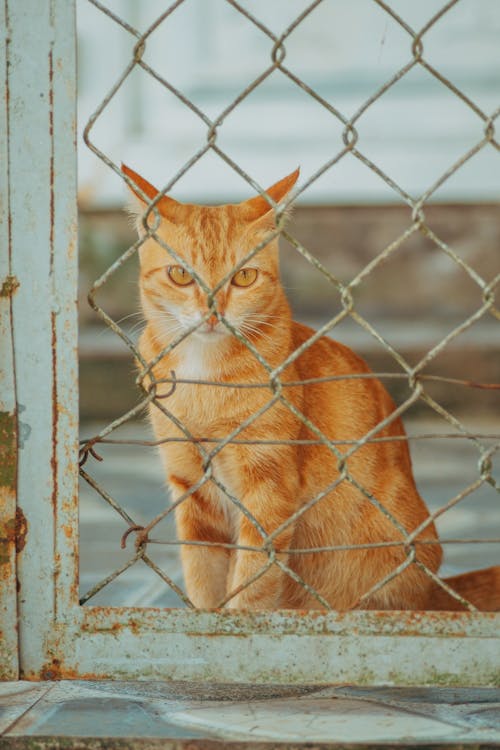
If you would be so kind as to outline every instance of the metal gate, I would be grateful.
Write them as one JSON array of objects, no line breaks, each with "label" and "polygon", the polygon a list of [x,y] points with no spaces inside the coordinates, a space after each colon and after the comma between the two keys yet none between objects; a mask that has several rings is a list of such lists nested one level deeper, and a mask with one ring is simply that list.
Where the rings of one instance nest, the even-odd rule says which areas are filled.
[{"label": "metal gate", "polygon": [[[74,4],[65,0],[20,3],[8,0],[0,8],[4,48],[0,63],[0,84],[5,102],[0,125],[0,159],[2,208],[0,274],[1,379],[0,384],[0,500],[2,504],[1,549],[2,675],[3,679],[115,678],[332,684],[336,683],[419,685],[498,685],[500,661],[498,642],[500,615],[490,613],[332,612],[258,612],[178,610],[81,606],[78,597],[78,464],[76,275],[75,58]],[[406,27],[412,49],[408,68],[424,63],[422,37],[456,0],[443,7],[419,34]],[[450,171],[454,171],[485,146],[498,148],[493,129],[498,111],[489,116],[475,110],[484,123],[484,137]],[[493,292],[499,277],[488,284],[474,275],[483,293],[483,305],[463,324],[466,328],[479,316],[496,311]],[[271,68],[281,67],[283,44],[300,18],[273,42]],[[478,481],[494,483],[490,461],[494,448],[482,451]],[[436,188],[435,184],[414,204],[413,232],[425,225],[421,208]],[[344,153],[356,151],[355,117],[345,121]],[[130,69],[140,64],[148,33],[138,36]],[[209,137],[205,149],[217,149],[215,138],[216,123],[208,123]],[[422,396],[416,372],[410,372],[415,398]],[[401,19],[382,2],[377,0],[398,23]],[[303,17],[320,3],[308,5]]]}]

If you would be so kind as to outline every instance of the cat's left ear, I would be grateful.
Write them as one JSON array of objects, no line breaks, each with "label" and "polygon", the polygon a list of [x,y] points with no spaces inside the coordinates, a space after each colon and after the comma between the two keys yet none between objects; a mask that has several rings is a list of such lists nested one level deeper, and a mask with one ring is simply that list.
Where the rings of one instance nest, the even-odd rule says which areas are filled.
[{"label": "cat's left ear", "polygon": [[[274,224],[274,210],[269,203],[263,196],[259,195],[240,204],[239,205],[246,221]],[[299,176],[300,168],[296,170],[270,187],[265,191],[270,198],[277,204],[283,201],[294,186]]]}]

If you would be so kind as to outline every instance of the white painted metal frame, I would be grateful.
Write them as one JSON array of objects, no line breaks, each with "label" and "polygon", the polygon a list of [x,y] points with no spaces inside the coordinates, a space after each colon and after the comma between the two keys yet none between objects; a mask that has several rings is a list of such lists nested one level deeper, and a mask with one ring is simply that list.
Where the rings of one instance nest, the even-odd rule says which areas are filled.
[{"label": "white painted metal frame", "polygon": [[[1,197],[4,220],[0,228],[2,251],[0,274],[18,280],[3,287],[0,299],[3,374],[0,380],[0,411],[17,417],[18,447],[17,506],[26,520],[26,535],[20,522],[12,539],[4,531],[1,562],[8,575],[0,578],[4,676],[11,679],[18,671],[23,678],[111,677],[195,680],[423,685],[496,685],[500,678],[500,616],[491,613],[439,614],[386,612],[318,613],[246,613],[123,608],[79,607],[77,595],[77,402],[75,76],[74,2],[70,0],[6,0],[0,11],[5,17],[0,86],[8,96],[0,117]],[[0,487],[6,521],[14,519],[13,492]],[[19,652],[14,624],[19,617]],[[15,576],[19,582],[16,602]]]},{"label": "white painted metal frame", "polygon": [[[12,298],[16,289],[11,267],[10,240],[11,228],[7,217],[10,209],[9,182],[9,125],[7,107],[2,107],[0,111],[0,621],[0,679],[14,679],[18,673],[16,572],[16,497],[15,493],[16,465],[16,428],[17,424],[12,337]],[[0,56],[0,89],[2,101],[6,100],[7,65],[6,54]],[[5,8],[0,4],[0,29],[5,29]]]}]

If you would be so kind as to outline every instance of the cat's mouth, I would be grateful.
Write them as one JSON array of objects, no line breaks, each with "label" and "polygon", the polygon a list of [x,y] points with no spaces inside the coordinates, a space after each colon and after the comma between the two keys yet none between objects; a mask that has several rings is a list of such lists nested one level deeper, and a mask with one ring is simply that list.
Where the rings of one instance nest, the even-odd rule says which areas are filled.
[{"label": "cat's mouth", "polygon": [[229,333],[225,326],[221,325],[220,323],[217,325],[213,325],[209,323],[205,323],[193,332],[197,336],[205,340],[212,340],[219,339],[225,336]]}]

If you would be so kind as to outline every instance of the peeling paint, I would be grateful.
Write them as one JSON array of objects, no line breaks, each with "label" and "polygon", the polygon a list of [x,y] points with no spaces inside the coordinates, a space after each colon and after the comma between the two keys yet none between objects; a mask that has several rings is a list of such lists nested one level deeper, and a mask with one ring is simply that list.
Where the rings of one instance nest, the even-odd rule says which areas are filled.
[{"label": "peeling paint", "polygon": [[11,559],[12,546],[14,546],[18,554],[25,548],[28,525],[26,519],[20,507],[18,507],[14,516],[4,521],[0,522],[0,566],[8,564]]},{"label": "peeling paint", "polygon": [[16,550],[18,554],[22,552],[26,544],[26,539],[28,531],[28,523],[26,518],[21,508],[17,506],[16,510],[15,523],[15,538]]},{"label": "peeling paint", "polygon": [[81,674],[77,669],[66,667],[62,659],[54,657],[42,667],[39,675],[27,674],[23,675],[23,679],[38,681],[39,679],[49,681],[72,680],[76,679],[91,680],[100,680],[102,676],[92,673]]},{"label": "peeling paint", "polygon": [[19,420],[18,423],[18,438],[19,448],[23,449],[32,432],[32,428],[30,424],[23,422]]},{"label": "peeling paint", "polygon": [[12,547],[15,543],[16,535],[16,522],[15,518],[11,518],[4,521],[0,522],[0,566],[8,565],[11,560],[11,553]]},{"label": "peeling paint", "polygon": [[15,413],[0,412],[0,500],[3,499],[2,510],[5,515],[0,522],[0,552],[1,580],[8,580],[13,574],[14,547],[16,546],[17,517],[14,513],[15,493],[17,480],[16,417]]},{"label": "peeling paint", "polygon": [[0,289],[0,296],[5,298],[13,296],[19,287],[20,283],[18,279],[13,275],[9,275],[4,280]]},{"label": "peeling paint", "polygon": [[17,417],[15,413],[7,412],[0,412],[0,487],[15,488],[17,475]]}]

